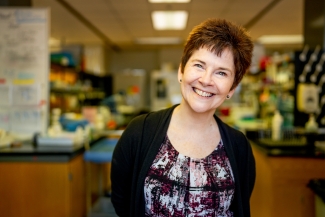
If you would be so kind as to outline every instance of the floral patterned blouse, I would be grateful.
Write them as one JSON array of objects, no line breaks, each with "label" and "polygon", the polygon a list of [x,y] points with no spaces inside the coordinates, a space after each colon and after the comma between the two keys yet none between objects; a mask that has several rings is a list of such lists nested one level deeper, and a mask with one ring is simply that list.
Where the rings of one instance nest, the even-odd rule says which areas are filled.
[{"label": "floral patterned blouse", "polygon": [[155,217],[176,217],[187,216],[196,217],[200,216],[223,217],[233,217],[233,213],[229,209],[231,203],[234,195],[235,185],[233,176],[228,157],[227,156],[222,141],[220,141],[215,150],[207,157],[200,159],[188,157],[181,154],[173,147],[167,136],[166,137],[152,165],[149,170],[146,178],[144,187],[145,201],[146,206],[145,209],[146,216]]}]

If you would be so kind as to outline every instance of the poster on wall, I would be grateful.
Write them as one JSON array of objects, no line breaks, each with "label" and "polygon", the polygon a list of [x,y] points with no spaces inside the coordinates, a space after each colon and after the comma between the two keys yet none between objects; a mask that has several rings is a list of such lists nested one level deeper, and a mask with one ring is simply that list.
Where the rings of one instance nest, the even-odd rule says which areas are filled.
[{"label": "poster on wall", "polygon": [[36,133],[45,133],[48,125],[48,107],[49,89],[48,85],[49,67],[49,52],[48,48],[49,26],[49,10],[44,8],[34,8],[12,7],[8,8],[4,7],[0,9],[0,94],[1,98],[0,107],[0,118],[5,121],[0,124],[0,128],[17,135],[31,136]]}]

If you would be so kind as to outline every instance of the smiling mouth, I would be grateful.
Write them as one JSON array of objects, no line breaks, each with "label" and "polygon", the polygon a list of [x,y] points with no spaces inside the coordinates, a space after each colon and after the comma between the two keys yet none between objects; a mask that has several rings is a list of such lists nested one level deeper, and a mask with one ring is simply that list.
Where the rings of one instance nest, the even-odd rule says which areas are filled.
[{"label": "smiling mouth", "polygon": [[214,94],[206,92],[203,91],[195,88],[193,88],[194,92],[200,96],[205,97],[210,97],[214,95]]}]

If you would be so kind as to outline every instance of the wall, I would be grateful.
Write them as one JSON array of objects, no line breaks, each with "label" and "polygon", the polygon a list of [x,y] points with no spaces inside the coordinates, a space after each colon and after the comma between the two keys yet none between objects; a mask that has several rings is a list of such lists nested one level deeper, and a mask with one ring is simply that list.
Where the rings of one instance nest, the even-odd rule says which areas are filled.
[{"label": "wall", "polygon": [[109,54],[107,58],[108,69],[109,73],[114,73],[128,69],[144,69],[148,74],[154,70],[161,69],[162,63],[170,63],[177,69],[180,62],[181,57],[182,53],[182,48],[173,48],[171,49],[150,50],[136,51],[122,51],[118,52],[108,51]]},{"label": "wall", "polygon": [[111,51],[107,51],[107,57],[106,61],[108,72],[109,74],[120,73],[127,70],[132,69],[144,69],[146,72],[146,87],[149,89],[146,92],[146,97],[145,102],[149,107],[150,103],[150,89],[149,91],[150,83],[150,74],[155,70],[160,70],[164,67],[164,63],[169,63],[168,65],[172,66],[174,69],[178,69],[179,64],[181,59],[182,52],[182,48],[173,48],[167,49],[154,50],[124,51],[117,52]]},{"label": "wall", "polygon": [[158,68],[159,64],[158,63],[158,55],[156,51],[121,51],[119,52],[111,52],[111,53],[108,60],[108,69],[109,73],[117,73],[123,71],[127,69],[143,69],[147,71],[145,72],[149,72],[154,69]]},{"label": "wall", "polygon": [[[169,63],[176,69],[178,69],[180,63],[183,50],[182,48],[172,48],[170,49],[161,49],[159,52],[159,62],[160,64]],[[160,66],[160,70],[162,68],[161,64]]]},{"label": "wall", "polygon": [[96,75],[101,76],[102,76],[108,73],[107,70],[105,62],[106,56],[106,50],[103,46],[99,45],[85,45],[84,48],[83,55],[84,53],[84,70],[88,72],[91,72]]}]

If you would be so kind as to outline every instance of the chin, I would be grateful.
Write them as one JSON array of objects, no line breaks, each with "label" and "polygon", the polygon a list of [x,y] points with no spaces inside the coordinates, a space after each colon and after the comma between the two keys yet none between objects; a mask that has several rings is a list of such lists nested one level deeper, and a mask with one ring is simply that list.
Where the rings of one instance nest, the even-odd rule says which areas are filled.
[{"label": "chin", "polygon": [[191,108],[194,112],[199,113],[208,113],[212,112],[214,113],[216,109],[217,108],[213,108],[205,106],[192,105],[192,106],[190,105]]}]

